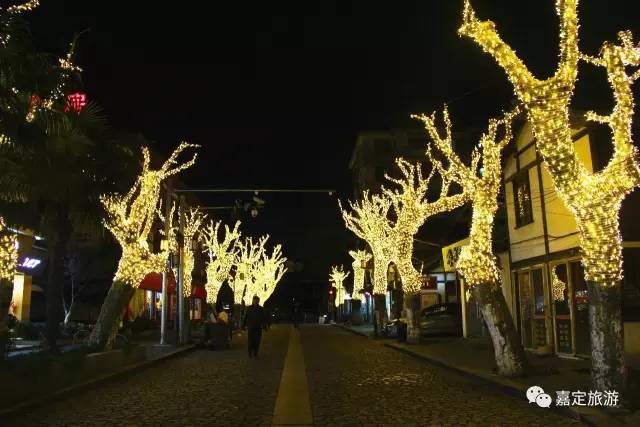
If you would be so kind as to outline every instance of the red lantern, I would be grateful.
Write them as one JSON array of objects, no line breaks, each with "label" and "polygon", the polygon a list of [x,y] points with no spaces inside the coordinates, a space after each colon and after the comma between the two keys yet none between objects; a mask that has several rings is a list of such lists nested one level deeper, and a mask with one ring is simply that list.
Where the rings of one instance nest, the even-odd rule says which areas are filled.
[{"label": "red lantern", "polygon": [[65,109],[65,112],[74,111],[79,114],[86,105],[86,94],[77,92],[67,95],[67,101]]}]

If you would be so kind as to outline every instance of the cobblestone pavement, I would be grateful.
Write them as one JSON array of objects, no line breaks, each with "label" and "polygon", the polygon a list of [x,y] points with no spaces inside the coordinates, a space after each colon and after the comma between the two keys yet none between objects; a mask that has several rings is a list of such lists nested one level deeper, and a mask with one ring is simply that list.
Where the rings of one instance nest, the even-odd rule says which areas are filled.
[{"label": "cobblestone pavement", "polygon": [[425,425],[458,426],[554,426],[579,425],[575,421],[560,416],[545,409],[528,405],[527,400],[509,396],[472,382],[457,374],[428,364],[381,345],[377,342],[334,327],[324,326],[306,326],[301,329],[314,423],[317,426],[365,426],[378,425],[401,426]]},{"label": "cobblestone pavement", "polygon": [[[378,425],[401,426],[423,425],[534,426],[577,425],[573,421],[537,407],[529,406],[525,400],[507,396],[449,371],[435,367],[383,346],[377,342],[331,326],[303,325],[300,329],[315,426],[367,426]],[[234,337],[232,348],[226,351],[199,350],[178,358],[163,362],[124,379],[111,382],[85,392],[0,421],[1,426],[166,426],[181,425],[208,426],[213,425],[238,426],[271,425],[273,413],[288,344],[289,326],[276,326],[263,336],[263,346],[259,360],[248,359],[246,352],[246,336]]]},{"label": "cobblestone pavement", "polygon": [[287,326],[273,326],[270,331],[264,334],[259,360],[248,359],[246,348],[246,335],[234,338],[231,349],[226,351],[199,350],[179,358],[162,362],[125,379],[109,383],[76,396],[35,409],[27,414],[0,421],[2,426],[97,426],[101,425],[126,426],[160,426],[183,425],[203,426],[216,425],[233,426],[256,425],[271,425],[272,417],[290,331]]}]

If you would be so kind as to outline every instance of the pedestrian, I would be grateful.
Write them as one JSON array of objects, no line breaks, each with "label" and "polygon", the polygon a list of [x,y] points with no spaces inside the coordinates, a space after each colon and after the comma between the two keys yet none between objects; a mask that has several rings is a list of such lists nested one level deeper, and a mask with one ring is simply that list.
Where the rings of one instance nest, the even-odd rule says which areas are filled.
[{"label": "pedestrian", "polygon": [[253,357],[258,358],[258,354],[259,350],[262,333],[263,330],[266,330],[266,318],[264,310],[259,304],[260,300],[258,296],[254,296],[252,300],[252,305],[247,308],[243,321],[243,329],[248,329],[248,346],[249,358]]},{"label": "pedestrian", "polygon": [[298,303],[294,303],[293,311],[293,315],[294,327],[298,329],[300,313],[299,312],[299,305]]}]

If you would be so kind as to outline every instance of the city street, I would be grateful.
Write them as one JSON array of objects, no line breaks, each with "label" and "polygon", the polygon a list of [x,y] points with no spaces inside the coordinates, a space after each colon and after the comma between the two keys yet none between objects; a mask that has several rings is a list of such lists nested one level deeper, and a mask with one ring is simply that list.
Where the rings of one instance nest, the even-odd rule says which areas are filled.
[{"label": "city street", "polygon": [[[246,336],[234,337],[232,348],[227,351],[196,350],[181,357],[155,365],[125,379],[114,381],[75,396],[49,404],[5,420],[7,426],[36,425],[272,425],[277,400],[301,383],[308,383],[308,392],[296,392],[297,407],[304,406],[303,400],[308,400],[312,415],[312,425],[324,426],[349,425],[452,425],[520,425],[578,425],[574,421],[538,407],[529,405],[524,396],[518,399],[470,381],[454,373],[425,363],[386,347],[381,342],[362,337],[332,326],[316,325],[302,325],[297,331],[288,325],[275,325],[264,336],[259,360],[249,359],[246,352]],[[300,342],[304,359],[304,371],[289,359]],[[295,408],[288,407],[279,422],[295,416]],[[296,384],[280,380],[288,369]]]}]

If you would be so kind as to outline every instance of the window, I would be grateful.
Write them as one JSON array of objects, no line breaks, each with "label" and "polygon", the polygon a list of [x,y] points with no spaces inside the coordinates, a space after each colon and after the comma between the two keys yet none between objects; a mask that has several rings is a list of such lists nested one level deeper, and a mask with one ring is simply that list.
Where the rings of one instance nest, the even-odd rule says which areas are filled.
[{"label": "window", "polygon": [[526,172],[516,178],[513,182],[514,206],[515,210],[516,224],[517,227],[523,226],[533,222],[531,196],[528,173]]}]

